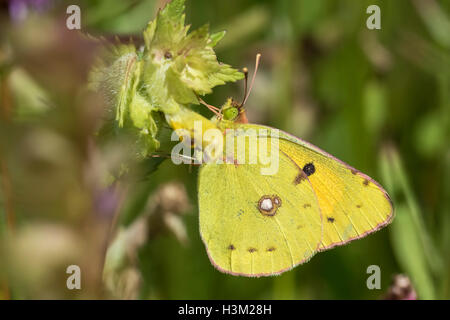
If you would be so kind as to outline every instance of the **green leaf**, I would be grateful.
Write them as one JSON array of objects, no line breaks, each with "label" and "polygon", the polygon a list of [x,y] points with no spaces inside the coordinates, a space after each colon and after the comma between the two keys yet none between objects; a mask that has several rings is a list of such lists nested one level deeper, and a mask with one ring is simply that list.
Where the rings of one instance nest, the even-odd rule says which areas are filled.
[{"label": "green leaf", "polygon": [[215,33],[210,36],[210,41],[209,45],[212,47],[215,47],[220,40],[225,36],[226,32],[227,31],[220,31]]},{"label": "green leaf", "polygon": [[107,104],[115,110],[116,114],[116,119],[121,127],[124,121],[124,113],[133,97],[137,81],[139,78],[139,68],[138,57],[135,46],[131,44],[129,45],[120,45],[116,46],[110,45],[105,45],[105,52],[91,72],[89,82],[92,89],[99,91],[105,96]]},{"label": "green leaf", "polygon": [[189,26],[184,25],[185,17],[184,12],[184,0],[175,0],[168,4],[148,26],[144,33],[146,47],[145,56],[146,61],[144,73],[145,87],[154,107],[166,113],[172,114],[178,111],[178,105],[199,104],[196,96],[211,93],[213,87],[244,78],[244,74],[228,65],[219,63],[213,48],[225,33],[219,32],[210,37],[208,24],[188,34]]},{"label": "green leaf", "polygon": [[159,149],[160,143],[156,138],[159,129],[152,114],[154,109],[143,96],[137,93],[134,97],[129,107],[129,117],[131,121],[131,126],[138,129],[138,137],[139,153],[140,157],[144,158],[153,152]]},{"label": "green leaf", "polygon": [[436,299],[433,280],[429,272],[426,261],[426,256],[421,245],[420,238],[416,236],[418,231],[410,212],[408,206],[401,202],[400,204],[396,209],[396,217],[391,228],[391,237],[394,250],[399,263],[402,268],[410,276],[421,299]]},{"label": "green leaf", "polygon": [[404,270],[411,278],[421,299],[432,299],[436,297],[435,287],[433,281],[433,275],[440,279],[444,269],[443,261],[431,237],[423,220],[422,214],[410,185],[399,154],[393,147],[384,149],[380,162],[381,166],[381,170],[385,184],[392,198],[396,208],[396,217],[392,224],[391,236],[393,248],[399,263]]},{"label": "green leaf", "polygon": [[120,128],[127,127],[127,131],[135,134],[138,147],[138,157],[143,158],[158,149],[160,144],[156,137],[158,129],[152,113],[155,109],[149,102],[147,98],[140,94],[138,90],[139,89],[143,64],[144,63],[133,44],[127,45],[109,45],[105,46],[105,52],[90,74],[90,85],[93,89],[101,92],[105,96],[107,104],[111,107],[111,112],[115,113],[115,117],[116,125]]},{"label": "green leaf", "polygon": [[157,136],[162,124],[154,119],[156,112],[162,111],[171,124],[176,120],[178,125],[186,127],[195,116],[186,111],[188,104],[199,104],[197,96],[211,93],[213,87],[243,78],[244,74],[226,64],[219,63],[213,48],[226,32],[220,32],[210,35],[208,24],[188,34],[189,26],[185,26],[184,0],[174,0],[164,7],[148,25],[144,33],[145,47],[139,52],[133,44],[108,45],[104,56],[91,73],[91,87],[104,93],[110,106],[115,115],[115,120],[119,128],[125,128],[136,135],[139,158],[144,158],[161,147]]}]

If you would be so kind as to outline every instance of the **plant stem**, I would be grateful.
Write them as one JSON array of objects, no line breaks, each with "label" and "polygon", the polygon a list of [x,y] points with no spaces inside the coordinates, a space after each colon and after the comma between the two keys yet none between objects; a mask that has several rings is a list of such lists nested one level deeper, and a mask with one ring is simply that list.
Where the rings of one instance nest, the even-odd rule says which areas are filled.
[{"label": "plant stem", "polygon": [[[15,218],[13,200],[11,182],[6,159],[3,156],[3,152],[0,144],[0,176],[1,182],[0,189],[5,205],[6,224],[9,234],[13,233],[15,226]],[[6,123],[10,121],[12,106],[11,98],[9,89],[7,85],[7,82],[4,78],[0,80],[0,123],[2,122]],[[5,279],[0,283],[0,287],[4,295],[4,299],[11,299],[11,291],[7,279]]]},{"label": "plant stem", "polygon": [[[15,224],[15,219],[11,184],[11,180],[9,174],[6,160],[3,156],[3,152],[0,148],[0,165],[1,187],[2,191],[5,205],[5,209],[6,219],[8,230],[13,231]],[[2,79],[0,87],[0,122],[9,122],[12,108],[10,93],[5,79]]]}]

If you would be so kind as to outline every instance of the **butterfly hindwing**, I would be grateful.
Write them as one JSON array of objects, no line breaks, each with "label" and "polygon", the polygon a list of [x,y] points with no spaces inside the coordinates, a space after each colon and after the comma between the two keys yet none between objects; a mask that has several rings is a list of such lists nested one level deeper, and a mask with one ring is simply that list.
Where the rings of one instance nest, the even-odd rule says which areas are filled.
[{"label": "butterfly hindwing", "polygon": [[[212,263],[223,272],[249,276],[257,276],[278,274],[310,259],[319,248],[322,238],[322,218],[314,190],[307,178],[300,186],[295,184],[291,176],[300,174],[300,168],[287,156],[280,154],[278,173],[273,175],[261,175],[259,164],[204,164],[200,170],[199,177],[199,194],[200,232]],[[276,207],[275,212],[260,211],[262,207],[270,210],[270,202]]]}]

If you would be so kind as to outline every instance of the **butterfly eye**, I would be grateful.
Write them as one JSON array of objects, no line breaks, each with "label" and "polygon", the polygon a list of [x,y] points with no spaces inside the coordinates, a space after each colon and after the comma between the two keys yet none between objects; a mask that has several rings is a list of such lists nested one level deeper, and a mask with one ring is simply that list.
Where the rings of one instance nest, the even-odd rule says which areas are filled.
[{"label": "butterfly eye", "polygon": [[232,121],[236,119],[239,114],[239,111],[237,107],[231,107],[226,109],[225,109],[223,113],[224,119]]}]

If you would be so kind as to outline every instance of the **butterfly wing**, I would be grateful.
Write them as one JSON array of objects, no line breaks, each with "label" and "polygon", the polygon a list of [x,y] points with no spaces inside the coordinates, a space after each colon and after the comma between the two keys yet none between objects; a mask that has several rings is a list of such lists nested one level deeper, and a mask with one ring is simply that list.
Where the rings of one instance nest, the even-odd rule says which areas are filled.
[{"label": "butterfly wing", "polygon": [[[260,171],[261,164],[206,164],[201,167],[199,174],[199,208],[200,232],[211,262],[221,271],[231,274],[249,276],[262,276],[278,274],[310,259],[320,247],[322,233],[322,218],[314,190],[307,179],[300,185],[293,185],[291,176],[300,171],[297,166],[289,157],[280,154],[278,173],[273,175],[262,175]],[[272,202],[274,212],[261,210],[269,209]]]},{"label": "butterfly wing", "polygon": [[[308,179],[312,186],[318,199],[319,205],[323,218],[323,237],[319,250],[325,250],[336,246],[345,244],[352,240],[361,238],[389,224],[393,217],[393,206],[387,193],[376,181],[313,145],[277,129],[280,137],[279,149],[308,174]],[[248,124],[245,128],[260,128],[264,126]],[[263,127],[269,130],[274,130],[273,128]],[[290,179],[297,179],[293,175]],[[299,186],[304,182],[300,181]]]}]

